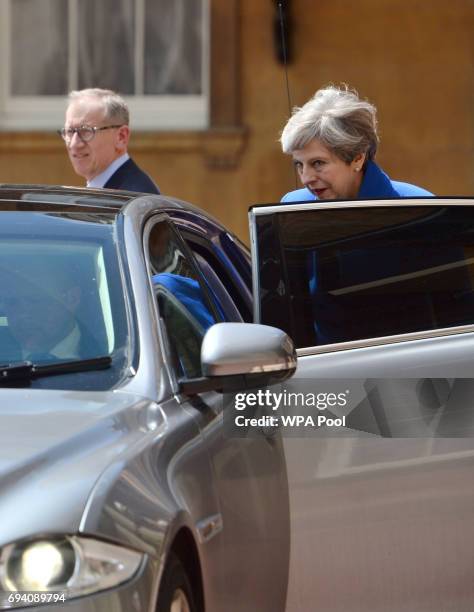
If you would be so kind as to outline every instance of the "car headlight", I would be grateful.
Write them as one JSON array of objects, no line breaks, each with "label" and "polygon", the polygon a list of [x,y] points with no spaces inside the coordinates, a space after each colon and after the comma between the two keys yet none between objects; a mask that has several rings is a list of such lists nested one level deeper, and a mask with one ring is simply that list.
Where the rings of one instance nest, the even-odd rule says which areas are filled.
[{"label": "car headlight", "polygon": [[[117,545],[89,538],[74,536],[63,536],[38,539],[7,545],[0,551],[0,586],[3,591],[36,591],[61,592],[68,599],[81,596],[117,586],[131,579],[137,572],[144,558],[143,554]],[[4,608],[1,601],[0,610]]]}]

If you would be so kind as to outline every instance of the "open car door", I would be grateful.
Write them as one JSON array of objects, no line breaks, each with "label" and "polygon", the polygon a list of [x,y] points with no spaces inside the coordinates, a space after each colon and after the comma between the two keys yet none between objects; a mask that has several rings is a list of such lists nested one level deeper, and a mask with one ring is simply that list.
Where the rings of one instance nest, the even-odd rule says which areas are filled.
[{"label": "open car door", "polygon": [[284,329],[298,346],[298,370],[286,387],[293,390],[330,384],[332,391],[351,389],[355,398],[348,410],[348,425],[336,434],[323,430],[286,436],[285,449],[290,489],[291,531],[291,560],[287,610],[294,612],[319,611],[414,612],[437,610],[471,611],[474,598],[472,571],[474,559],[474,262],[474,198],[426,198],[254,206],[250,211],[256,321]]}]

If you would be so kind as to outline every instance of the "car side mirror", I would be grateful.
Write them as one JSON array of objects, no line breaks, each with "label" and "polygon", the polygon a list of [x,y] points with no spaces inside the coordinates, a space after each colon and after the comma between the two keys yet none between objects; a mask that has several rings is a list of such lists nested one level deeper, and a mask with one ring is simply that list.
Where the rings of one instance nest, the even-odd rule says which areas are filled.
[{"label": "car side mirror", "polygon": [[257,386],[264,386],[280,382],[290,377],[296,369],[297,361],[295,349],[291,338],[280,329],[264,325],[248,323],[218,323],[209,328],[204,337],[201,348],[201,361],[203,377],[198,379],[180,381],[180,389],[186,393],[199,393],[207,390],[234,391]]}]

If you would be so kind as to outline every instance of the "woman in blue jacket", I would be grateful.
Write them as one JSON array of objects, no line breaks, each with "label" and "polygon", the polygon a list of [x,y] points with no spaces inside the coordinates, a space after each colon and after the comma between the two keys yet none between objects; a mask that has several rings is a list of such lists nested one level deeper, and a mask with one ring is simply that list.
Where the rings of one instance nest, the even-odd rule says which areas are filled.
[{"label": "woman in blue jacket", "polygon": [[359,99],[357,93],[344,88],[330,86],[318,91],[305,105],[296,109],[284,128],[280,138],[284,154],[291,154],[300,179],[305,188],[289,192],[282,198],[282,202],[296,202],[317,200],[387,198],[429,196],[434,195],[426,190],[411,184],[391,180],[388,176],[374,161],[378,143],[376,112],[376,108],[368,102]]}]

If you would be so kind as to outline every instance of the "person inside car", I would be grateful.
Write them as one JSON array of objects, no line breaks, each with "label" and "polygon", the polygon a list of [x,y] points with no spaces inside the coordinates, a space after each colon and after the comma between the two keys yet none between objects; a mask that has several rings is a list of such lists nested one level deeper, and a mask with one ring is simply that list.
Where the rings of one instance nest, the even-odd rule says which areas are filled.
[{"label": "person inside car", "polygon": [[73,360],[99,356],[99,344],[83,322],[78,317],[82,296],[82,287],[64,266],[55,265],[53,269],[49,266],[36,265],[30,268],[31,274],[26,274],[21,270],[2,271],[3,286],[2,308],[7,324],[3,330],[0,355],[2,362],[10,362],[28,360],[34,363],[51,362],[57,360]]}]

